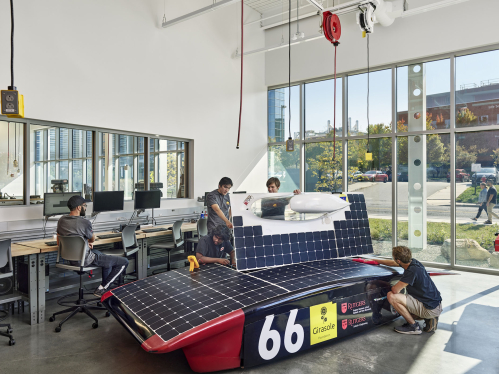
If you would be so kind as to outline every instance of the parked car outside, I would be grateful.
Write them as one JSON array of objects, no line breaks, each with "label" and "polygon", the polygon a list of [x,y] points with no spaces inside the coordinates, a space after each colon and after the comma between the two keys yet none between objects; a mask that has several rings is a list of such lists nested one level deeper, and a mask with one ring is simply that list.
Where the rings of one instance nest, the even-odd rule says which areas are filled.
[{"label": "parked car outside", "polygon": [[376,182],[387,182],[388,180],[388,175],[380,171],[374,170],[370,171],[368,171],[362,175],[367,181]]},{"label": "parked car outside", "polygon": [[[468,182],[470,179],[470,175],[463,169],[456,169],[456,182]],[[447,174],[447,182],[450,182],[450,170]]]},{"label": "parked car outside", "polygon": [[499,173],[496,167],[484,167],[478,172],[473,174],[472,179],[473,185],[477,185],[476,184],[481,182],[485,182],[488,180],[492,180],[493,184],[496,185],[498,180],[499,182]]}]

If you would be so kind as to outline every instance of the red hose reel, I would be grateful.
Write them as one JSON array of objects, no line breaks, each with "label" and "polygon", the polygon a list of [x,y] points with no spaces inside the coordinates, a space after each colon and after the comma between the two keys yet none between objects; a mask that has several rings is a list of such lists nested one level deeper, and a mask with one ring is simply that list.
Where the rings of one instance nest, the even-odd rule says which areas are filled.
[{"label": "red hose reel", "polygon": [[336,46],[339,44],[339,40],[341,35],[341,24],[339,19],[337,15],[333,14],[329,11],[323,12],[323,29],[326,39]]}]

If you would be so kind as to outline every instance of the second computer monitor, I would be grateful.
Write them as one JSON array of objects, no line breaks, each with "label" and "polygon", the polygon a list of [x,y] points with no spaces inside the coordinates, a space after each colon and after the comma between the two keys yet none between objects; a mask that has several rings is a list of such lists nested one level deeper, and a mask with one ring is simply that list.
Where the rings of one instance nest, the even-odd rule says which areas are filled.
[{"label": "second computer monitor", "polygon": [[49,216],[62,215],[69,214],[70,211],[67,205],[68,200],[74,195],[81,196],[81,192],[68,192],[64,193],[44,193],[44,200],[43,215],[49,217]]},{"label": "second computer monitor", "polygon": [[93,207],[93,212],[97,213],[101,212],[116,211],[120,211],[124,209],[124,191],[102,191],[98,192],[94,192]]},{"label": "second computer monitor", "polygon": [[134,209],[136,210],[160,208],[161,200],[161,191],[135,191]]}]

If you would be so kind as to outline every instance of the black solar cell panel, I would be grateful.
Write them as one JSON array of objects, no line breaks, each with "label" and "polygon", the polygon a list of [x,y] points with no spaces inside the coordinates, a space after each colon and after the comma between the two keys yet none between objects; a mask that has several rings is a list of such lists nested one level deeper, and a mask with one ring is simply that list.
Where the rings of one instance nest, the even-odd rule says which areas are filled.
[{"label": "black solar cell panel", "polygon": [[114,295],[165,341],[208,321],[242,308],[288,292],[286,289],[236,271],[230,268],[217,265],[204,265],[201,271],[190,273],[188,268],[164,273],[134,282],[111,291]]},{"label": "black solar cell panel", "polygon": [[[256,269],[301,263],[306,262],[374,253],[371,240],[365,200],[363,194],[347,194],[350,204],[350,211],[345,212],[345,220],[334,222],[334,230],[268,235],[263,235],[262,226],[243,226],[234,228],[236,257],[236,261],[238,270]],[[242,219],[237,222],[242,223]]]}]

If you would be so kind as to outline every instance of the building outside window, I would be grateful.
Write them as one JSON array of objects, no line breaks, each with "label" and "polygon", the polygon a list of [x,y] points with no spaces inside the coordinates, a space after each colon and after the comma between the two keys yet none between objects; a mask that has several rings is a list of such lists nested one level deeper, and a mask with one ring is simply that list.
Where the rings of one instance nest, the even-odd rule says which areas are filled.
[{"label": "building outside window", "polygon": [[31,203],[35,204],[39,201],[37,197],[43,198],[43,194],[47,192],[80,192],[88,199],[92,199],[92,131],[34,125],[30,125],[31,137],[31,177],[30,194],[35,197],[31,199]]},{"label": "building outside window", "polygon": [[124,191],[125,200],[129,200],[133,199],[133,193],[135,189],[135,184],[144,179],[144,138],[128,135],[105,133],[99,133],[99,167],[100,191]]},{"label": "building outside window", "polygon": [[154,139],[150,138],[150,157],[149,174],[150,190],[161,190],[163,198],[186,198],[186,173],[185,167],[186,163],[185,154],[185,142],[181,142],[173,140],[161,139]]}]

